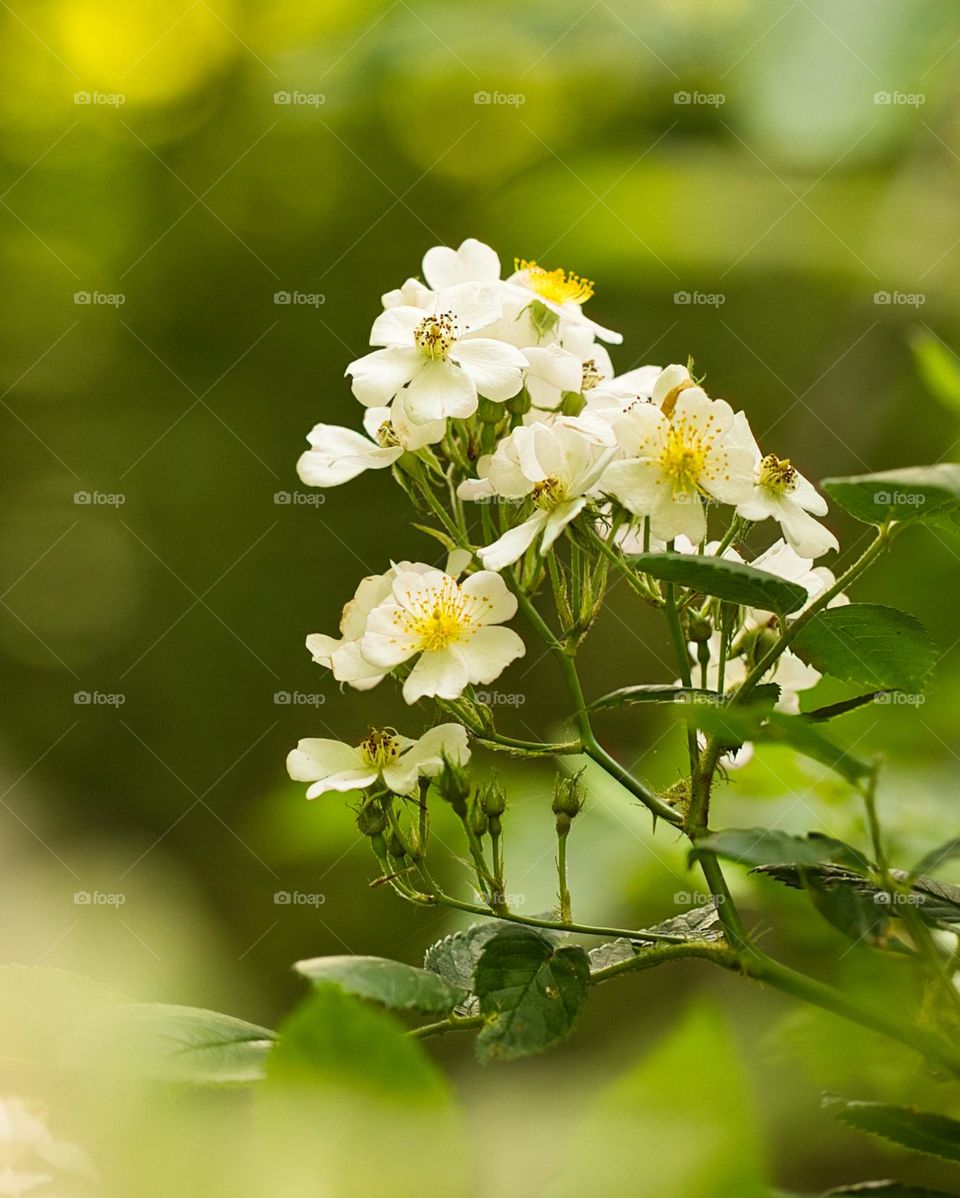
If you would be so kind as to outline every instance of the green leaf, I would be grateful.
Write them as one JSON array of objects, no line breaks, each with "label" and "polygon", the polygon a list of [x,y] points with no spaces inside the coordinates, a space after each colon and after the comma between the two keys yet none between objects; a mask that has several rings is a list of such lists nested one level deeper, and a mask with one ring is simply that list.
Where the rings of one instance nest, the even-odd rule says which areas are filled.
[{"label": "green leaf", "polygon": [[467,997],[467,989],[449,984],[438,974],[400,962],[378,957],[339,955],[304,960],[296,963],[294,969],[315,983],[333,983],[346,993],[378,1002],[394,1010],[412,1010],[440,1014],[450,1011]]},{"label": "green leaf", "polygon": [[717,691],[700,688],[690,688],[651,684],[640,684],[621,688],[600,697],[589,705],[590,710],[597,710],[627,706],[642,703],[678,703],[696,701],[709,701],[718,702],[722,697]]},{"label": "green leaf", "polygon": [[529,929],[517,927],[500,933],[485,944],[475,970],[474,986],[486,1023],[477,1038],[477,1055],[481,1061],[508,1060],[540,1052],[565,1037],[572,1028],[589,990],[589,963],[584,949],[572,946],[559,947]]},{"label": "green leaf", "polygon": [[472,991],[474,982],[474,971],[486,943],[501,932],[506,927],[512,926],[501,921],[490,919],[449,935],[427,948],[424,959],[424,968],[437,974],[450,986]]},{"label": "green leaf", "polygon": [[[647,930],[660,936],[667,935],[688,941],[719,943],[723,941],[724,934],[716,906],[711,902],[666,920]],[[657,946],[657,940],[651,940],[644,944],[642,940],[644,929],[636,934],[636,939],[622,937],[589,950],[588,955],[591,974],[596,974],[613,966],[632,960]]]},{"label": "green leaf", "polygon": [[916,874],[930,874],[943,864],[960,856],[960,838],[951,838],[930,851],[917,863],[912,872]]},{"label": "green leaf", "polygon": [[628,561],[638,571],[664,581],[680,584],[699,593],[742,605],[785,614],[795,611],[808,601],[808,593],[804,587],[752,566],[721,558],[665,552],[630,555]]},{"label": "green leaf", "polygon": [[841,1198],[845,1196],[852,1198],[957,1198],[957,1195],[938,1190],[934,1190],[894,1181],[883,1180],[865,1182],[833,1189],[824,1194],[821,1198]]},{"label": "green leaf", "polygon": [[792,646],[798,655],[821,672],[846,681],[879,689],[918,693],[924,689],[927,678],[937,661],[938,649],[921,622],[911,615],[883,605],[857,603],[826,609],[816,614],[796,635]]},{"label": "green leaf", "polygon": [[891,520],[904,521],[929,518],[960,505],[960,464],[941,463],[931,466],[906,468],[881,473],[825,479],[821,484],[825,492],[842,508],[861,522],[879,525]]},{"label": "green leaf", "polygon": [[909,339],[918,373],[929,391],[944,407],[960,416],[960,360],[940,339],[923,329],[917,329]]},{"label": "green leaf", "polygon": [[915,909],[927,923],[953,930],[960,921],[960,887],[949,885],[928,877],[915,876],[906,871],[890,870],[891,881],[903,887],[902,892],[891,893],[856,871],[839,865],[811,863],[797,866],[789,864],[769,864],[757,867],[755,872],[763,874],[794,888],[803,889],[812,883],[825,888],[850,887],[883,910],[888,916],[900,916],[905,906]]},{"label": "green leaf", "polygon": [[914,1108],[874,1102],[851,1101],[829,1098],[824,1103],[843,1123],[872,1135],[891,1141],[914,1151],[952,1161],[960,1161],[960,1122],[932,1112],[919,1111]]},{"label": "green leaf", "polygon": [[697,857],[705,850],[729,860],[748,865],[800,865],[830,862],[868,869],[870,864],[863,854],[848,844],[817,832],[810,832],[802,836],[771,829],[757,827],[744,829],[727,829],[708,833],[696,839],[692,857]]},{"label": "green leaf", "polygon": [[800,716],[792,716],[754,705],[713,707],[695,703],[686,714],[688,721],[703,731],[717,737],[724,748],[734,748],[748,740],[759,743],[784,744],[832,769],[853,785],[872,774],[874,768],[838,746],[818,731],[814,724]]},{"label": "green leaf", "polygon": [[408,1035],[394,1017],[344,993],[337,985],[321,985],[280,1027],[277,1042],[266,1066],[269,1082],[351,1093],[407,1108],[414,1106],[434,1106],[447,1103],[448,1093],[442,1075],[419,1044]]},{"label": "green leaf", "polygon": [[885,697],[887,692],[883,691],[871,691],[871,692],[805,712],[801,713],[804,719],[812,723],[826,722],[841,715],[847,714],[875,701],[879,697]]}]

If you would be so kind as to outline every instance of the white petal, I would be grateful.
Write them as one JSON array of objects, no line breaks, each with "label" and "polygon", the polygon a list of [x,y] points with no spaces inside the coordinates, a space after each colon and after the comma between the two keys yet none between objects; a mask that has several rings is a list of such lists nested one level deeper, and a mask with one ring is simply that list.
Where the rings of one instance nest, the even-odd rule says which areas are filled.
[{"label": "white petal", "polygon": [[382,770],[384,782],[396,794],[407,794],[412,792],[419,777],[434,777],[441,772],[445,758],[459,765],[465,765],[470,758],[466,731],[460,724],[446,723],[429,730],[391,765]]},{"label": "white petal", "polygon": [[510,619],[517,613],[517,599],[509,590],[502,577],[498,574],[484,569],[468,577],[461,585],[462,592],[474,600],[475,610],[474,615],[477,622],[483,625],[500,623]]},{"label": "white petal", "polygon": [[481,628],[470,640],[460,647],[469,673],[469,680],[475,684],[486,684],[496,679],[512,661],[524,655],[526,647],[518,634],[511,629],[497,626]]},{"label": "white petal", "polygon": [[445,246],[436,246],[427,251],[422,262],[422,273],[429,285],[438,291],[458,284],[468,282],[494,282],[499,280],[501,268],[499,255],[490,247],[472,237],[462,242],[457,251]]},{"label": "white petal", "polygon": [[684,535],[697,544],[703,539],[706,533],[706,518],[699,495],[688,493],[673,495],[666,489],[651,512],[651,534],[664,541],[669,541],[680,535]]},{"label": "white petal", "polygon": [[663,495],[670,496],[670,489],[657,462],[633,459],[610,462],[603,475],[600,485],[621,502],[629,511],[638,516],[649,515],[662,500]]},{"label": "white petal", "polygon": [[779,521],[785,537],[790,546],[801,556],[813,559],[821,556],[831,550],[839,550],[838,542],[833,533],[786,496],[778,504],[774,515]]},{"label": "white petal", "polygon": [[466,663],[461,654],[455,651],[452,646],[436,652],[422,653],[403,686],[403,697],[408,704],[412,704],[422,697],[458,698],[470,680]]},{"label": "white petal", "polygon": [[299,741],[296,748],[287,755],[287,769],[291,778],[298,781],[316,781],[345,770],[355,770],[363,767],[364,761],[358,749],[336,740],[323,738],[308,738]]},{"label": "white petal", "polygon": [[485,569],[491,571],[498,571],[514,563],[523,555],[547,524],[547,512],[539,511],[522,524],[508,531],[490,545],[479,549],[477,554]]},{"label": "white petal", "polygon": [[541,546],[542,553],[547,553],[567,526],[583,510],[587,501],[583,496],[560,505],[549,513]]},{"label": "white petal", "polygon": [[389,308],[377,317],[371,329],[370,344],[376,346],[389,346],[414,347],[414,331],[427,315],[423,309],[413,306],[398,306]]},{"label": "white petal", "polygon": [[389,466],[404,453],[401,447],[381,448],[360,434],[337,426],[319,425],[312,431],[311,438],[320,431],[317,447],[302,454],[297,463],[297,475],[306,485],[322,487],[336,486],[351,480],[367,469],[381,469]]},{"label": "white petal", "polygon": [[354,790],[366,788],[376,782],[378,776],[376,771],[365,766],[361,768],[348,770],[336,774],[330,775],[313,783],[306,792],[306,799],[313,799],[327,792],[348,792]]},{"label": "white petal", "polygon": [[664,368],[660,373],[653,386],[652,397],[654,403],[661,407],[665,398],[678,387],[687,385],[692,381],[687,367],[677,364],[672,364]]},{"label": "white petal", "polygon": [[503,342],[478,337],[460,340],[451,351],[450,356],[469,376],[480,395],[497,402],[502,402],[516,395],[522,387],[522,372],[526,365],[526,360],[520,351]]},{"label": "white petal", "polygon": [[415,423],[421,424],[450,417],[467,418],[477,409],[477,390],[468,375],[451,361],[426,361],[424,366],[411,382],[403,397],[405,411]]},{"label": "white petal", "polygon": [[528,365],[528,385],[531,375],[561,392],[579,392],[582,384],[583,367],[581,359],[576,355],[555,344],[525,348],[523,353]]},{"label": "white petal", "polygon": [[415,377],[425,363],[423,355],[416,348],[393,347],[375,351],[351,363],[344,372],[351,377],[351,387],[356,398],[366,406],[381,406],[390,402],[401,389]]}]

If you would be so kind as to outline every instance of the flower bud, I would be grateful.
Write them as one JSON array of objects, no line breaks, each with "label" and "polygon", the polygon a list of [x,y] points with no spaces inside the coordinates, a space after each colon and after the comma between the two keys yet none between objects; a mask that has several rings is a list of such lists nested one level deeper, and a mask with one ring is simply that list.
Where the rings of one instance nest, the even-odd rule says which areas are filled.
[{"label": "flower bud", "polygon": [[506,796],[499,779],[495,778],[483,786],[480,791],[479,797],[483,810],[489,817],[501,817],[506,810]]},{"label": "flower bud", "polygon": [[585,405],[585,400],[582,394],[575,392],[564,392],[562,398],[560,409],[561,413],[566,416],[579,416]]},{"label": "flower bud", "polygon": [[498,424],[504,416],[504,404],[484,398],[479,399],[476,415],[479,422],[485,424]]},{"label": "flower bud", "polygon": [[489,829],[489,821],[488,816],[478,798],[475,797],[470,808],[470,822],[471,830],[475,836],[479,839],[486,835]]},{"label": "flower bud", "polygon": [[387,847],[390,858],[402,861],[406,854],[406,849],[403,842],[394,831],[389,838]]},{"label": "flower bud", "polygon": [[586,796],[581,781],[582,770],[569,777],[560,774],[556,776],[554,792],[551,808],[556,817],[556,828],[558,835],[565,835],[569,832],[572,820],[581,810]]},{"label": "flower bud", "polygon": [[523,416],[530,411],[532,405],[532,401],[529,393],[524,386],[515,396],[506,401],[506,408],[513,416]]},{"label": "flower bud", "polygon": [[370,803],[361,809],[357,817],[357,827],[361,834],[370,837],[382,835],[387,823],[386,816],[379,803]]},{"label": "flower bud", "polygon": [[455,812],[462,817],[467,811],[467,801],[472,790],[469,769],[453,761],[444,754],[443,761],[443,768],[437,778],[435,785],[442,798],[450,804]]},{"label": "flower bud", "polygon": [[687,622],[687,629],[689,639],[699,644],[709,641],[713,631],[710,621],[707,620],[695,613],[691,613],[688,617]]}]

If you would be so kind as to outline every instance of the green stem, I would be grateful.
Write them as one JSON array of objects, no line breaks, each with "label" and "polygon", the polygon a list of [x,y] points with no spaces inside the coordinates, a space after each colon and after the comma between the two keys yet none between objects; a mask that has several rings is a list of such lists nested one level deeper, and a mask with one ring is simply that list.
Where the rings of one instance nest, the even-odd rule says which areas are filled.
[{"label": "green stem", "polygon": [[566,854],[567,834],[558,835],[557,868],[558,872],[560,915],[562,921],[568,922],[572,919],[571,902],[571,897],[567,882]]},{"label": "green stem", "polygon": [[424,1039],[444,1034],[448,1032],[466,1030],[482,1026],[485,1021],[485,1016],[481,1015],[465,1016],[457,1016],[452,1014],[445,1019],[421,1026],[410,1031],[409,1035],[416,1039]]}]

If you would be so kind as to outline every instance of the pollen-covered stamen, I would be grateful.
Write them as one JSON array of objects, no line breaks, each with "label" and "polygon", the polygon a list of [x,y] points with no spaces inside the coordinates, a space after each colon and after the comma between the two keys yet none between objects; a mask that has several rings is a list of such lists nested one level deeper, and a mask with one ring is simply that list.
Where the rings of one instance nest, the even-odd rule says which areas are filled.
[{"label": "pollen-covered stamen", "polygon": [[565,482],[557,476],[550,476],[535,483],[532,490],[532,498],[535,505],[543,510],[551,510],[567,499],[567,488]]},{"label": "pollen-covered stamen", "polygon": [[779,494],[785,494],[795,489],[798,482],[798,474],[796,470],[791,464],[789,459],[779,459],[775,454],[769,454],[761,460],[758,473],[758,482],[761,487]]},{"label": "pollen-covered stamen", "polygon": [[415,329],[413,335],[416,346],[428,357],[437,361],[445,359],[457,339],[455,319],[451,313],[438,313],[422,320]]},{"label": "pollen-covered stamen", "polygon": [[401,442],[390,419],[386,419],[377,430],[375,439],[380,447],[387,448],[401,447]]},{"label": "pollen-covered stamen", "polygon": [[713,428],[714,419],[712,415],[707,417],[704,425],[693,424],[685,417],[671,424],[666,434],[660,456],[660,466],[663,474],[669,481],[674,493],[690,494],[694,493],[707,494],[707,484],[715,480],[726,463],[726,454],[714,450],[715,432]]},{"label": "pollen-covered stamen", "polygon": [[594,283],[578,275],[559,268],[549,271],[540,266],[533,260],[515,259],[514,263],[516,272],[525,272],[532,290],[543,299],[560,304],[568,302],[583,304],[594,294]]},{"label": "pollen-covered stamen", "polygon": [[379,771],[396,761],[401,752],[401,744],[394,729],[386,729],[380,730],[372,729],[368,735],[358,747],[360,752],[367,764]]},{"label": "pollen-covered stamen", "polygon": [[581,392],[584,393],[596,387],[599,383],[603,381],[603,376],[593,358],[584,361],[583,366]]},{"label": "pollen-covered stamen", "polygon": [[687,380],[682,382],[668,392],[661,402],[661,410],[666,417],[672,418],[679,396],[683,390],[696,386],[692,380]]},{"label": "pollen-covered stamen", "polygon": [[492,606],[489,597],[465,594],[454,578],[446,576],[441,584],[423,589],[410,600],[405,608],[398,610],[393,618],[404,634],[416,640],[418,652],[434,652],[442,650],[452,644],[469,640],[480,626],[479,619],[483,605]]}]

